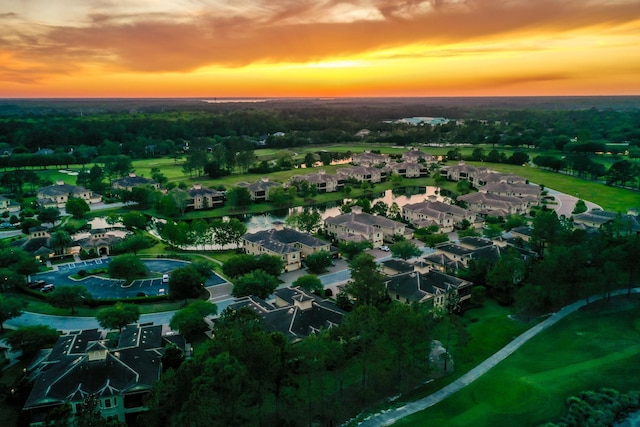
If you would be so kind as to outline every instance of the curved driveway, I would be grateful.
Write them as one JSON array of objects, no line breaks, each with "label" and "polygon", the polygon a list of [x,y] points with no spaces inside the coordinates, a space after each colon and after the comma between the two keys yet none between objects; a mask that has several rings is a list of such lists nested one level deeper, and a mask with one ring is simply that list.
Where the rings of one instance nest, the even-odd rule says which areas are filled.
[{"label": "curved driveway", "polygon": [[[405,417],[428,408],[440,402],[474,381],[507,357],[536,335],[570,314],[587,305],[586,300],[580,300],[563,308],[516,338],[500,350],[480,364],[450,384],[430,395],[401,407],[375,414],[357,425],[361,426],[388,426]],[[626,288],[611,293],[612,296],[626,294]],[[640,288],[634,288],[633,293],[640,293]],[[592,297],[590,301],[596,301]]]}]

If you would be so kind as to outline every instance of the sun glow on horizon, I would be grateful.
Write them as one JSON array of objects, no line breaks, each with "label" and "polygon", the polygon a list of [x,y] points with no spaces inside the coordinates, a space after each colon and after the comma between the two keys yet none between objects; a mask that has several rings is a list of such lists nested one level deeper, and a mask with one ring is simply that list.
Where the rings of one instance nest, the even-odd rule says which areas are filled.
[{"label": "sun glow on horizon", "polygon": [[640,4],[635,0],[620,0],[614,3],[603,0],[545,0],[545,9],[522,0],[511,0],[498,4],[491,2],[442,0],[437,7],[426,1],[400,5],[391,0],[362,0],[361,4],[343,4],[328,0],[294,6],[266,0],[249,0],[219,9],[200,3],[197,9],[162,1],[124,0],[113,5],[96,0],[70,0],[70,11],[42,0],[33,0],[29,4],[16,0],[6,0],[0,10],[0,72],[0,97],[181,97],[219,96],[234,97],[454,96],[529,95],[640,95],[640,57],[637,47],[640,36]]}]

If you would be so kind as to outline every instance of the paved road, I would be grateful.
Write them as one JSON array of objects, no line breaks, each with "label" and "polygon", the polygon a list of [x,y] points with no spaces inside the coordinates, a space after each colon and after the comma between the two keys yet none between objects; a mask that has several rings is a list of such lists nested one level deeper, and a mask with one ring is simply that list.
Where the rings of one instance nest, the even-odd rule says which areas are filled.
[{"label": "paved road", "polygon": [[[452,383],[430,395],[401,407],[373,415],[357,425],[369,427],[388,426],[403,418],[428,408],[440,402],[476,380],[511,354],[536,335],[587,304],[585,300],[580,300],[563,308],[516,338],[496,353]],[[627,293],[626,288],[611,293],[613,295],[623,295]],[[633,293],[640,293],[640,288],[634,288]],[[590,298],[591,303],[601,296],[599,296]]]},{"label": "paved road", "polygon": [[[579,194],[573,195],[569,195],[546,187],[548,194],[554,196],[555,200],[557,201],[557,205],[550,205],[556,212],[559,217],[564,216],[568,219],[572,214],[572,212],[576,204],[579,199]],[[599,209],[603,209],[598,205],[588,201],[584,201],[588,209],[588,210]]]}]

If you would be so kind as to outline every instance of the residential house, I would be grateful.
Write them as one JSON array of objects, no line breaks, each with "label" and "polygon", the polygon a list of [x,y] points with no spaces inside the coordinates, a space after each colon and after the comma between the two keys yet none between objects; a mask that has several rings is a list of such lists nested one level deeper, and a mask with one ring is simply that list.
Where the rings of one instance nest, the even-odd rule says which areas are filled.
[{"label": "residential house", "polygon": [[347,168],[342,168],[337,171],[337,174],[345,179],[349,178],[354,179],[361,182],[376,183],[381,182],[385,180],[387,174],[385,169],[372,167],[360,166],[355,167]]},{"label": "residential house", "polygon": [[18,215],[21,210],[21,205],[18,203],[10,199],[0,195],[0,214],[7,212],[10,214]]},{"label": "residential house", "polygon": [[531,203],[527,199],[510,196],[504,196],[487,193],[479,193],[471,193],[458,197],[458,201],[462,201],[467,204],[467,208],[471,211],[481,216],[490,216],[505,217],[512,214],[527,214]]},{"label": "residential house", "polygon": [[413,147],[408,151],[403,153],[402,156],[403,161],[408,162],[417,163],[422,161],[428,165],[435,163],[438,161],[437,157],[427,153],[423,152],[417,147]]},{"label": "residential house", "polygon": [[473,256],[474,250],[460,245],[454,242],[445,242],[435,246],[435,255],[444,254],[449,260],[449,262],[454,262],[458,265],[465,267],[468,265],[469,260],[471,260]]},{"label": "residential house", "polygon": [[339,215],[325,219],[325,231],[334,238],[341,242],[354,241],[352,242],[367,241],[371,242],[374,248],[382,246],[384,241],[391,241],[394,235],[401,235],[408,238],[412,238],[412,230],[406,227],[403,223],[391,220],[387,218],[366,213],[363,213],[361,207],[357,206],[353,206],[350,213]]},{"label": "residential house", "polygon": [[241,182],[236,185],[239,187],[247,188],[250,194],[251,198],[254,202],[263,202],[269,200],[269,191],[276,187],[282,186],[282,184],[275,182],[271,182],[268,177],[264,177],[259,180],[253,183]]},{"label": "residential house", "polygon": [[37,192],[37,201],[41,207],[50,207],[63,208],[70,197],[84,199],[87,203],[92,204],[98,203],[102,201],[102,197],[83,187],[66,184],[60,180],[54,185],[41,188]]},{"label": "residential house", "polygon": [[390,173],[394,173],[406,178],[410,178],[429,177],[429,171],[427,166],[423,164],[415,162],[407,161],[399,163],[390,163],[384,168]]},{"label": "residential house", "polygon": [[195,210],[212,209],[222,207],[224,203],[224,194],[221,192],[216,190],[203,187],[198,183],[192,186],[187,192],[189,195],[189,199],[187,202],[187,207]]},{"label": "residential house", "polygon": [[129,173],[129,175],[125,177],[112,181],[112,188],[118,190],[125,190],[130,192],[135,187],[143,186],[147,186],[157,190],[160,188],[160,184],[155,181],[155,180],[138,176],[134,173]]},{"label": "residential house", "polygon": [[455,181],[466,180],[470,182],[472,186],[477,187],[479,179],[486,180],[488,176],[487,174],[495,171],[485,167],[475,167],[467,164],[463,161],[459,161],[458,165],[440,167],[440,172],[442,176],[451,181]]},{"label": "residential house", "polygon": [[70,404],[72,414],[78,413],[80,407],[88,396],[95,396],[98,402],[98,408],[104,418],[133,422],[138,413],[145,411],[144,398],[150,391],[154,383],[159,380],[162,369],[162,356],[166,345],[170,343],[176,344],[186,350],[187,346],[183,339],[162,326],[144,325],[127,325],[121,332],[117,347],[108,347],[106,333],[96,329],[73,332],[60,337],[53,348],[41,351],[28,368],[26,374],[33,387],[23,408],[28,414],[32,426],[44,426],[51,411],[64,404]]},{"label": "residential house", "polygon": [[448,300],[452,294],[456,294],[460,304],[470,299],[473,283],[435,270],[426,270],[422,272],[416,271],[408,272],[389,277],[386,281],[387,293],[392,300],[407,304],[415,303],[426,303],[431,304],[433,308],[437,310],[445,308]]},{"label": "residential house", "polygon": [[352,155],[352,164],[358,166],[364,166],[369,167],[379,165],[383,165],[390,160],[389,156],[385,154],[380,154],[372,153],[369,151],[365,151],[364,153],[360,153]]},{"label": "residential house", "polygon": [[274,255],[282,257],[285,264],[284,271],[293,271],[301,268],[303,259],[308,255],[322,251],[331,252],[330,243],[324,241],[316,238],[308,234],[284,227],[281,223],[275,223],[273,229],[254,233],[248,233],[243,236],[243,246],[246,253],[258,256],[264,254]]},{"label": "residential house", "polygon": [[266,329],[272,332],[280,332],[294,342],[325,329],[329,329],[342,323],[345,313],[333,303],[316,295],[309,293],[298,287],[292,288],[281,288],[274,291],[275,302],[268,302],[254,296],[240,298],[228,307],[235,310],[243,308],[248,308],[263,318]]},{"label": "residential house", "polygon": [[449,232],[453,231],[454,227],[461,224],[465,220],[472,224],[476,223],[476,217],[475,213],[457,206],[434,200],[404,205],[402,209],[402,213],[403,219],[418,227],[425,228],[435,224],[443,232]]},{"label": "residential house", "polygon": [[410,272],[414,270],[413,264],[407,262],[402,260],[395,259],[392,259],[381,262],[381,270],[384,275],[390,276]]},{"label": "residential house", "polygon": [[315,185],[319,193],[324,193],[340,191],[344,185],[344,178],[340,175],[332,175],[328,174],[323,170],[319,170],[318,172],[304,175],[295,175],[289,180],[290,185],[294,185],[297,182],[305,181],[309,183],[309,185]]},{"label": "residential house", "polygon": [[531,205],[537,205],[541,197],[541,189],[538,185],[520,184],[511,184],[507,182],[499,181],[501,182],[492,182],[478,188],[478,192],[503,196],[517,197],[529,201]]},{"label": "residential house", "polygon": [[511,230],[511,234],[512,234],[514,238],[519,238],[523,240],[524,242],[528,242],[531,240],[532,232],[533,231],[531,227],[526,225],[524,226],[516,227],[512,229]]},{"label": "residential house", "polygon": [[604,225],[619,219],[623,228],[624,228],[621,232],[640,234],[640,221],[636,215],[626,214],[622,214],[614,212],[595,209],[581,214],[573,215],[573,223],[576,228],[587,229],[597,229]]},{"label": "residential house", "polygon": [[77,253],[81,250],[84,250],[88,252],[94,251],[101,256],[110,255],[114,247],[120,243],[126,235],[127,232],[115,230],[97,229],[92,229],[87,233],[79,234],[74,237],[74,247],[70,248],[69,253]]}]

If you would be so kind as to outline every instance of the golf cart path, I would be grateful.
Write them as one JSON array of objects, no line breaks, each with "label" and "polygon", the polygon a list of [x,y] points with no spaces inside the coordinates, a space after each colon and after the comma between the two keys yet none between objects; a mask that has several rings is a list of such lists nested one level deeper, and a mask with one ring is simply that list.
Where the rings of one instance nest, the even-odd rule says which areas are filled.
[{"label": "golf cart path", "polygon": [[[389,426],[403,418],[428,408],[440,402],[476,380],[511,354],[536,335],[570,314],[587,305],[587,301],[583,299],[571,304],[552,314],[546,319],[523,333],[497,352],[468,372],[453,382],[428,396],[400,407],[374,414],[357,425],[361,426]],[[627,294],[627,288],[611,292],[611,296]],[[632,293],[640,293],[640,288],[633,288]],[[593,302],[597,299],[592,298],[588,301]]]}]

